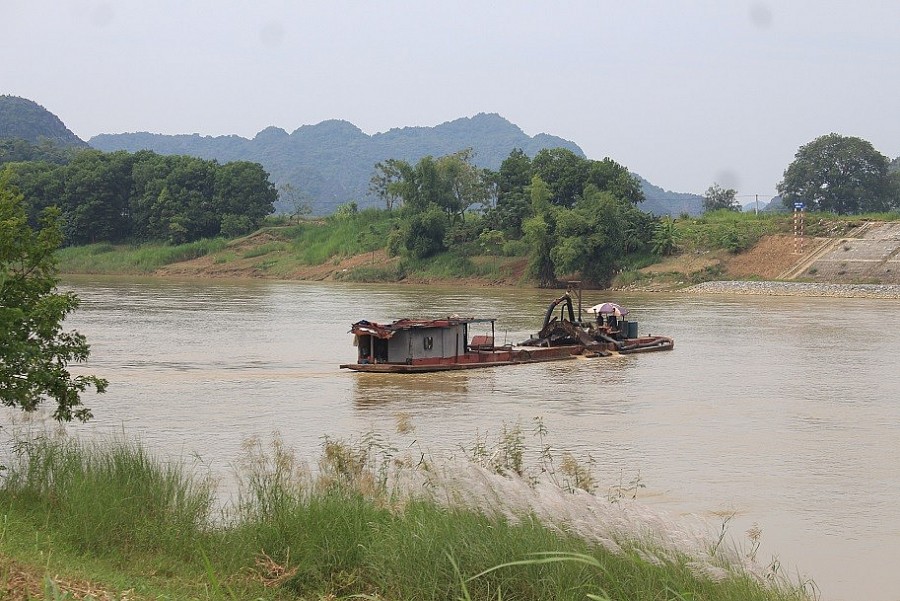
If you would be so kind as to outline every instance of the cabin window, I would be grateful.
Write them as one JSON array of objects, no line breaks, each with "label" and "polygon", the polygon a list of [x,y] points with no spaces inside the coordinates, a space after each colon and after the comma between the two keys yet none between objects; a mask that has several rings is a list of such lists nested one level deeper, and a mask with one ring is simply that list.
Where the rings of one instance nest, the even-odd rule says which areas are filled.
[{"label": "cabin window", "polygon": [[431,350],[433,347],[433,337],[429,336],[427,336],[423,338],[423,346],[425,350]]}]

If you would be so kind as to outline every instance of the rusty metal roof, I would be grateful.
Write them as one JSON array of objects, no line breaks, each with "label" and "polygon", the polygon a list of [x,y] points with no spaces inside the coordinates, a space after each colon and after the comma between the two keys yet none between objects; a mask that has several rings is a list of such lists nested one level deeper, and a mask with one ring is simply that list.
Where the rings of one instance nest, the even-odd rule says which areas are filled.
[{"label": "rusty metal roof", "polygon": [[371,335],[383,339],[389,339],[398,331],[415,329],[438,328],[447,328],[470,323],[491,323],[496,319],[451,316],[446,318],[432,319],[400,319],[388,324],[383,324],[362,320],[351,325],[350,333],[357,335]]}]

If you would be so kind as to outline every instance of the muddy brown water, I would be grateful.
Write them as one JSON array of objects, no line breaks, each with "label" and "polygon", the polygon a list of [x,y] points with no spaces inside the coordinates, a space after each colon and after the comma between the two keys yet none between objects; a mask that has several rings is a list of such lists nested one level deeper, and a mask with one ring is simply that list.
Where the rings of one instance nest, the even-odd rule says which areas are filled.
[{"label": "muddy brown water", "polygon": [[[419,375],[358,374],[336,368],[356,357],[349,330],[352,321],[459,314],[498,318],[497,341],[519,342],[538,330],[546,306],[560,291],[355,285],[290,282],[240,282],[73,278],[64,283],[82,297],[82,307],[69,321],[92,342],[91,371],[111,381],[107,395],[86,397],[96,416],[90,424],[69,427],[82,436],[133,435],[161,454],[197,458],[225,482],[242,456],[241,444],[253,435],[269,440],[274,431],[301,456],[316,460],[325,435],[342,439],[374,431],[400,449],[414,444],[438,454],[459,455],[480,436],[496,437],[503,425],[521,424],[529,444],[538,447],[531,433],[535,417],[542,419],[554,447],[592,458],[601,493],[620,483],[639,479],[638,499],[668,513],[703,515],[716,524],[731,514],[729,534],[746,545],[746,531],[756,524],[762,531],[761,561],[776,557],[785,571],[814,579],[826,599],[900,600],[900,443],[900,312],[896,301],[824,298],[711,296],[585,293],[585,306],[611,299],[630,307],[642,333],[671,335],[677,340],[674,352]],[[397,433],[398,415],[412,424],[411,432]],[[4,421],[19,419],[6,411]]]}]

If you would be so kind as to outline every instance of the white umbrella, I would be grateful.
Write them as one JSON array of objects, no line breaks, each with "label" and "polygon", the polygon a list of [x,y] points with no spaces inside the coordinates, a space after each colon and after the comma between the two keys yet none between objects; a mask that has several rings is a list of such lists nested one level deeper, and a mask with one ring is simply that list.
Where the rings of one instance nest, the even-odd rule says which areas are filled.
[{"label": "white umbrella", "polygon": [[630,310],[616,303],[608,302],[604,302],[591,307],[586,311],[596,314],[612,314],[620,317],[628,314]]}]

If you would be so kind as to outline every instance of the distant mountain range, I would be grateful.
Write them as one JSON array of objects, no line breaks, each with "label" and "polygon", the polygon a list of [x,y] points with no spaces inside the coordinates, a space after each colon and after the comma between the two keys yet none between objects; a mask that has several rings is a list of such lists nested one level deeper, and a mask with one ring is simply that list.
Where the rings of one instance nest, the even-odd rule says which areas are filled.
[{"label": "distant mountain range", "polygon": [[[89,139],[89,146],[108,152],[149,150],[161,154],[188,155],[225,162],[243,160],[261,163],[276,185],[291,184],[313,208],[314,215],[330,214],[339,204],[354,200],[360,207],[375,206],[376,200],[367,194],[375,163],[393,158],[415,163],[425,155],[442,156],[468,148],[475,151],[474,161],[478,166],[496,170],[514,148],[521,148],[529,157],[546,148],[564,147],[583,157],[584,153],[577,143],[547,134],[528,136],[518,127],[499,115],[482,113],[469,118],[461,118],[432,127],[403,127],[370,136],[348,121],[332,120],[301,127],[289,134],[281,128],[267,127],[251,139],[236,136],[167,135],[147,133],[102,134]],[[22,138],[34,143],[43,139],[67,146],[87,146],[67,128],[59,118],[30,100],[0,95],[0,138]],[[701,214],[703,197],[695,194],[669,192],[640,178],[646,198],[641,209],[657,214]]]}]

